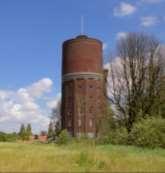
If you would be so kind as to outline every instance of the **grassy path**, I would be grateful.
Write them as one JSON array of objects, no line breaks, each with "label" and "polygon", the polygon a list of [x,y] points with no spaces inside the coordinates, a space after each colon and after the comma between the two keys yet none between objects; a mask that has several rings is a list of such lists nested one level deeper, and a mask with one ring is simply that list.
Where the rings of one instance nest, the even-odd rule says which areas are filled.
[{"label": "grassy path", "polygon": [[0,143],[0,172],[73,172],[85,172],[90,171],[97,172],[95,171],[122,172],[143,172],[165,172],[165,150],[161,149],[156,149],[152,150],[148,149],[143,149],[134,147],[124,146],[104,145],[96,146],[83,143],[75,143],[64,146],[59,146],[51,144],[33,144],[11,143]]}]

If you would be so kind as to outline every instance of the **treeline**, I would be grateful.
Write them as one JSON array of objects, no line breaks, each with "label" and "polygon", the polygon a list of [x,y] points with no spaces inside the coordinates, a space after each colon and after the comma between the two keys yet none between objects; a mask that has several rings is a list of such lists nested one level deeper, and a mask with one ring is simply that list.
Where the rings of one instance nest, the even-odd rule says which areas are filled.
[{"label": "treeline", "polygon": [[25,128],[25,126],[23,123],[20,128],[20,129],[19,133],[14,132],[12,133],[8,133],[0,132],[0,141],[5,142],[14,142],[18,140],[26,141],[30,140],[30,138],[32,135],[32,131],[31,124],[28,124]]},{"label": "treeline", "polygon": [[8,133],[0,132],[0,142],[15,142],[18,138],[18,134],[16,133]]}]

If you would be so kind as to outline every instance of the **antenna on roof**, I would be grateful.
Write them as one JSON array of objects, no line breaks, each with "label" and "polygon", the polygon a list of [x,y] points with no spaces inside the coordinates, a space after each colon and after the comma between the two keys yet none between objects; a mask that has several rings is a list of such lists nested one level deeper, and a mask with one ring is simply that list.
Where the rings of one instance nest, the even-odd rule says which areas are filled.
[{"label": "antenna on roof", "polygon": [[84,33],[84,16],[82,14],[81,19],[81,35],[85,34]]}]

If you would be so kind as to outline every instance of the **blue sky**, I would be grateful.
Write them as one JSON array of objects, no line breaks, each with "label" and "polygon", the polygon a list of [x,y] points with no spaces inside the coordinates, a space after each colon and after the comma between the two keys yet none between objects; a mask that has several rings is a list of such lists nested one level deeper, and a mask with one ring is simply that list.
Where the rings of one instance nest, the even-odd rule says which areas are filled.
[{"label": "blue sky", "polygon": [[[165,0],[79,0],[0,0],[0,86],[0,130],[6,131],[17,130],[20,123],[29,122],[34,124],[34,131],[38,131],[46,127],[48,123],[48,117],[50,114],[50,109],[56,102],[59,98],[61,77],[61,46],[63,41],[69,38],[74,37],[80,33],[80,19],[83,14],[84,18],[84,33],[90,36],[95,37],[103,41],[104,45],[104,54],[106,61],[110,52],[114,51],[116,42],[120,37],[124,37],[127,32],[144,32],[154,34],[163,44],[165,41]],[[27,98],[31,107],[24,104]],[[42,87],[41,92],[37,95],[34,93],[38,88],[39,92]],[[39,116],[35,115],[36,112]]]}]

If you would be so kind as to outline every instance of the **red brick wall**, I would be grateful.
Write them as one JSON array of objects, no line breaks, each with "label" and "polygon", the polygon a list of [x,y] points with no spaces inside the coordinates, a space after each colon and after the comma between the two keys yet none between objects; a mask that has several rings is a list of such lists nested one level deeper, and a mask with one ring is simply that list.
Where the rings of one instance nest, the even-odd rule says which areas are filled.
[{"label": "red brick wall", "polygon": [[69,40],[63,43],[63,74],[78,72],[92,72],[101,73],[102,71],[102,45],[100,41],[93,39],[81,38],[79,38],[75,39]]}]

